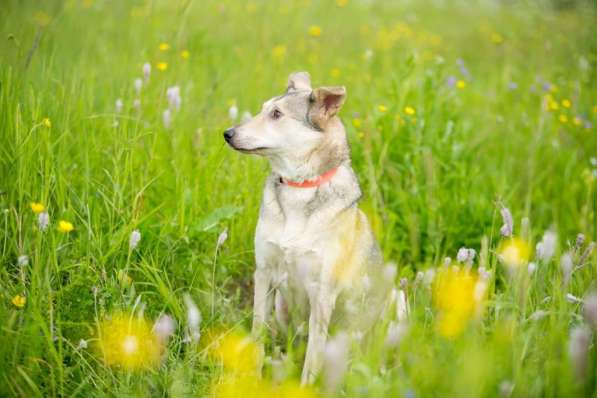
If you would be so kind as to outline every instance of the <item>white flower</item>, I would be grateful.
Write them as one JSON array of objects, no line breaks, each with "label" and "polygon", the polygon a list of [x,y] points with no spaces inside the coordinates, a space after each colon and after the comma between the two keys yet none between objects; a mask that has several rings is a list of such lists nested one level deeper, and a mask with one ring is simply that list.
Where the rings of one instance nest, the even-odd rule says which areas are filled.
[{"label": "white flower", "polygon": [[566,300],[571,303],[582,303],[583,301],[583,300],[577,297],[570,293],[567,293],[566,296]]},{"label": "white flower", "polygon": [[472,264],[473,261],[476,255],[476,251],[474,249],[461,247],[458,251],[457,256],[457,262]]},{"label": "white flower", "polygon": [[238,117],[238,107],[237,109],[236,105],[233,105],[229,108],[228,115],[229,113],[229,117],[232,121],[236,121],[236,120]]},{"label": "white flower", "polygon": [[530,261],[527,267],[527,271],[529,275],[531,275],[535,272],[537,267],[536,263]]},{"label": "white flower", "polygon": [[81,350],[82,349],[86,349],[88,346],[88,342],[86,340],[82,339],[81,338],[77,346],[77,349]]},{"label": "white flower", "polygon": [[169,103],[170,109],[175,110],[179,110],[181,105],[180,87],[178,86],[172,86],[167,89],[167,98]]},{"label": "white flower", "polygon": [[151,71],[151,64],[149,63],[145,63],[143,66],[143,74],[145,81],[148,81],[150,77]]},{"label": "white flower", "polygon": [[217,242],[217,248],[221,247],[224,244],[228,237],[228,230],[226,227],[220,234],[218,237]]},{"label": "white flower", "polygon": [[445,257],[444,260],[444,266],[448,267],[450,265],[452,261],[451,257]]},{"label": "white flower", "polygon": [[188,293],[183,296],[187,310],[187,336],[184,341],[191,342],[198,342],[200,338],[200,331],[201,315],[199,310],[189,294]]},{"label": "white flower", "polygon": [[242,114],[241,119],[241,123],[245,123],[251,120],[252,118],[252,116],[250,112],[248,111],[246,111]]},{"label": "white flower", "polygon": [[372,49],[369,48],[365,50],[364,55],[365,60],[370,60],[373,56],[374,54]]},{"label": "white flower", "polygon": [[166,109],[163,113],[162,118],[163,116],[163,123],[165,128],[168,129],[170,128],[171,124],[171,113],[170,109]]},{"label": "white flower", "polygon": [[572,255],[568,252],[561,256],[560,265],[564,278],[564,283],[568,283],[569,280],[573,269],[573,260]]},{"label": "white flower", "polygon": [[137,94],[138,95],[140,94],[143,84],[143,82],[141,78],[138,78],[134,80],[134,87]]},{"label": "white flower", "polygon": [[590,325],[595,329],[597,329],[597,292],[593,292],[585,297],[584,301],[583,312],[586,322]]},{"label": "white flower", "polygon": [[324,351],[324,370],[325,384],[327,391],[331,393],[337,390],[343,379],[348,367],[348,363],[349,345],[350,341],[349,336],[345,333],[340,333],[327,341]]},{"label": "white flower", "polygon": [[514,385],[511,381],[507,380],[505,380],[500,383],[499,387],[500,397],[507,398],[511,396],[514,389]]},{"label": "white flower", "polygon": [[424,280],[423,278],[424,283],[426,286],[430,286],[432,284],[435,277],[435,270],[432,268],[430,268],[425,271]]},{"label": "white flower", "polygon": [[544,317],[548,315],[548,312],[547,312],[543,310],[538,310],[531,314],[530,319],[534,321],[538,321],[544,318]]},{"label": "white flower", "polygon": [[129,246],[130,250],[135,250],[138,245],[141,239],[141,232],[140,234],[139,230],[136,229],[131,232],[131,233],[129,241]]},{"label": "white flower", "polygon": [[27,266],[29,263],[29,257],[26,255],[20,255],[17,261],[19,266]]},{"label": "white flower", "polygon": [[116,100],[115,105],[115,109],[116,113],[121,113],[123,108],[123,102],[120,98]]},{"label": "white flower", "polygon": [[153,326],[153,330],[157,337],[163,342],[167,341],[174,333],[176,326],[176,321],[170,316],[166,314],[162,314],[156,321]]},{"label": "white flower", "polygon": [[591,341],[591,331],[585,326],[576,326],[570,333],[568,352],[577,377],[583,380],[586,376],[589,349]]},{"label": "white flower", "polygon": [[554,231],[548,230],[544,233],[541,241],[536,245],[536,251],[538,259],[544,262],[548,262],[553,256],[555,252],[557,240],[557,235]]},{"label": "white flower", "polygon": [[41,231],[45,231],[47,228],[49,224],[50,220],[49,214],[47,212],[43,212],[38,214],[38,226]]},{"label": "white flower", "polygon": [[137,111],[139,111],[141,107],[141,103],[140,99],[135,99],[133,102],[133,108]]},{"label": "white flower", "polygon": [[504,223],[500,229],[501,236],[508,237],[512,236],[513,232],[513,221],[511,213],[509,209],[503,206],[502,206],[500,210],[501,215]]},{"label": "white flower", "polygon": [[405,322],[390,322],[384,343],[385,347],[392,348],[397,347],[401,342],[408,331],[408,324]]}]

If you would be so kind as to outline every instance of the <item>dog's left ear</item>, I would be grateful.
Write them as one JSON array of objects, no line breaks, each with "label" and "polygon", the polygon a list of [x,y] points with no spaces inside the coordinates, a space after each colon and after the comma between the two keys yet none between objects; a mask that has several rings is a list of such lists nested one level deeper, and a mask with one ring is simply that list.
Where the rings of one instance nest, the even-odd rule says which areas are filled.
[{"label": "dog's left ear", "polygon": [[321,87],[314,90],[312,92],[309,99],[311,105],[308,113],[309,119],[316,126],[323,130],[329,120],[337,114],[341,108],[346,98],[346,90],[344,86],[339,86],[335,87]]}]

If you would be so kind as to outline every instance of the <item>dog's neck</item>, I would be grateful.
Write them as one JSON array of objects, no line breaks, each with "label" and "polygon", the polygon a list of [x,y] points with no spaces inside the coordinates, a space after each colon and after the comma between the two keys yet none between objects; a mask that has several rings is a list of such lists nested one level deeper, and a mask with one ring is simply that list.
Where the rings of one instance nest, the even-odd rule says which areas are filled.
[{"label": "dog's neck", "polygon": [[339,119],[331,120],[326,130],[321,133],[325,135],[323,142],[315,149],[306,153],[298,153],[283,157],[272,155],[269,160],[274,174],[285,180],[300,182],[317,178],[330,170],[338,167],[343,164],[350,165],[350,150],[347,142],[344,128]]}]

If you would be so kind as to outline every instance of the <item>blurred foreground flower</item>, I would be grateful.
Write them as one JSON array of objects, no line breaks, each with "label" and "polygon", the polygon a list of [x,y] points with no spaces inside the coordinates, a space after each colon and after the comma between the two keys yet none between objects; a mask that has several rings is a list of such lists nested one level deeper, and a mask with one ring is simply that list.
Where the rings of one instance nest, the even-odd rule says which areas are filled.
[{"label": "blurred foreground flower", "polygon": [[501,215],[504,223],[500,229],[500,232],[502,236],[507,237],[511,237],[513,233],[513,219],[511,213],[509,209],[503,206],[502,206],[500,210]]},{"label": "blurred foreground flower", "polygon": [[530,256],[530,246],[525,240],[513,237],[502,242],[498,249],[498,259],[511,269],[515,269],[523,265],[527,264]]},{"label": "blurred foreground flower", "polygon": [[433,302],[438,311],[437,327],[440,334],[448,338],[452,338],[462,333],[464,329],[472,318],[481,314],[486,295],[487,287],[487,280],[480,278],[474,273],[460,267],[440,268],[435,280],[433,294]]},{"label": "blurred foreground flower", "polygon": [[44,211],[45,210],[45,206],[43,204],[35,202],[31,202],[30,205],[32,211],[36,214],[38,214]]},{"label": "blurred foreground flower", "polygon": [[179,86],[174,86],[167,88],[167,97],[169,104],[170,109],[173,110],[180,110],[181,103],[180,88]]},{"label": "blurred foreground flower", "polygon": [[141,239],[141,234],[138,229],[136,229],[131,232],[131,233],[129,241],[129,246],[130,250],[135,250],[138,245]]},{"label": "blurred foreground flower", "polygon": [[26,299],[24,296],[17,294],[12,298],[11,302],[14,306],[18,308],[22,308],[24,307],[26,303]]},{"label": "blurred foreground flower", "polygon": [[578,326],[570,331],[569,346],[569,356],[576,375],[581,381],[584,380],[587,375],[587,371],[589,355],[589,349],[591,342],[592,335],[590,330],[585,326]]},{"label": "blurred foreground flower", "polygon": [[176,329],[176,322],[171,316],[166,314],[162,314],[156,321],[154,324],[153,329],[154,332],[160,341],[165,344],[168,340],[174,333]]},{"label": "blurred foreground flower", "polygon": [[166,109],[163,113],[163,115],[162,115],[164,127],[167,129],[169,129],[171,125],[171,113],[170,109]]},{"label": "blurred foreground flower", "polygon": [[105,363],[110,366],[120,366],[129,370],[134,370],[147,369],[155,366],[159,363],[163,347],[157,335],[152,332],[152,328],[150,324],[142,318],[135,317],[125,314],[116,314],[110,319],[106,319],[100,324],[99,331],[99,347]]},{"label": "blurred foreground flower", "polygon": [[46,230],[48,226],[50,221],[49,215],[47,212],[43,212],[38,214],[38,227],[42,232]]},{"label": "blurred foreground flower", "polygon": [[69,233],[74,230],[74,228],[73,224],[69,222],[64,220],[60,220],[58,226],[58,230],[63,233]]},{"label": "blurred foreground flower", "polygon": [[544,262],[548,262],[552,257],[554,255],[557,242],[557,234],[553,231],[549,230],[544,233],[541,241],[536,245],[536,255],[538,259]]},{"label": "blurred foreground flower", "polygon": [[309,27],[308,32],[310,36],[314,37],[318,37],[321,35],[322,31],[321,27],[316,25],[313,25]]},{"label": "blurred foreground flower", "polygon": [[187,50],[183,50],[182,52],[181,50],[180,56],[184,59],[188,59],[190,56],[190,52]]},{"label": "blurred foreground flower", "polygon": [[457,255],[457,261],[462,263],[466,263],[470,265],[471,265],[476,255],[476,251],[474,250],[475,249],[462,247],[458,250]]},{"label": "blurred foreground flower", "polygon": [[163,71],[167,70],[168,66],[169,65],[165,62],[160,62],[157,64],[157,68],[159,71]]},{"label": "blurred foreground flower", "polygon": [[340,333],[327,341],[324,351],[324,363],[323,370],[326,390],[330,395],[337,391],[338,388],[341,384],[348,367],[349,351],[349,347],[350,341],[349,336],[345,333]]},{"label": "blurred foreground flower", "polygon": [[236,105],[231,105],[233,106],[230,106],[228,113],[230,119],[234,122],[237,120],[238,116],[238,109]]},{"label": "blurred foreground flower", "polygon": [[296,381],[287,381],[279,385],[274,385],[268,381],[253,377],[237,377],[228,375],[212,386],[212,397],[217,398],[236,398],[240,397],[247,398],[318,398],[319,396],[313,388],[309,387],[301,387]]},{"label": "blurred foreground flower", "polygon": [[151,64],[147,62],[145,63],[144,64],[142,70],[145,81],[148,81],[150,77],[151,71]]},{"label": "blurred foreground flower", "polygon": [[170,44],[163,42],[159,44],[159,50],[162,51],[166,51],[170,49]]},{"label": "blurred foreground flower", "polygon": [[248,336],[236,331],[233,331],[229,333],[214,339],[213,343],[213,347],[211,352],[212,356],[221,362],[225,370],[240,374],[249,374],[253,375],[257,373],[260,361],[260,350],[256,343]]},{"label": "blurred foreground flower", "polygon": [[198,342],[201,336],[200,332],[201,314],[197,306],[188,293],[183,296],[187,310],[187,335],[185,338],[185,342]]},{"label": "blurred foreground flower", "polygon": [[50,128],[51,127],[51,123],[50,119],[46,117],[42,120],[42,124],[47,128]]}]

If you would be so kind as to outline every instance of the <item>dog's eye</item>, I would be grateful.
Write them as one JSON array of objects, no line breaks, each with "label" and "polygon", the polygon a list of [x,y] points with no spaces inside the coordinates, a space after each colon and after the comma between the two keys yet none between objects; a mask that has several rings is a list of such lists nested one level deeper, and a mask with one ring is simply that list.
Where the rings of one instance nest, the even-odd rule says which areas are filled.
[{"label": "dog's eye", "polygon": [[275,120],[276,120],[282,117],[283,114],[282,113],[279,109],[274,109],[271,113],[271,118]]}]

